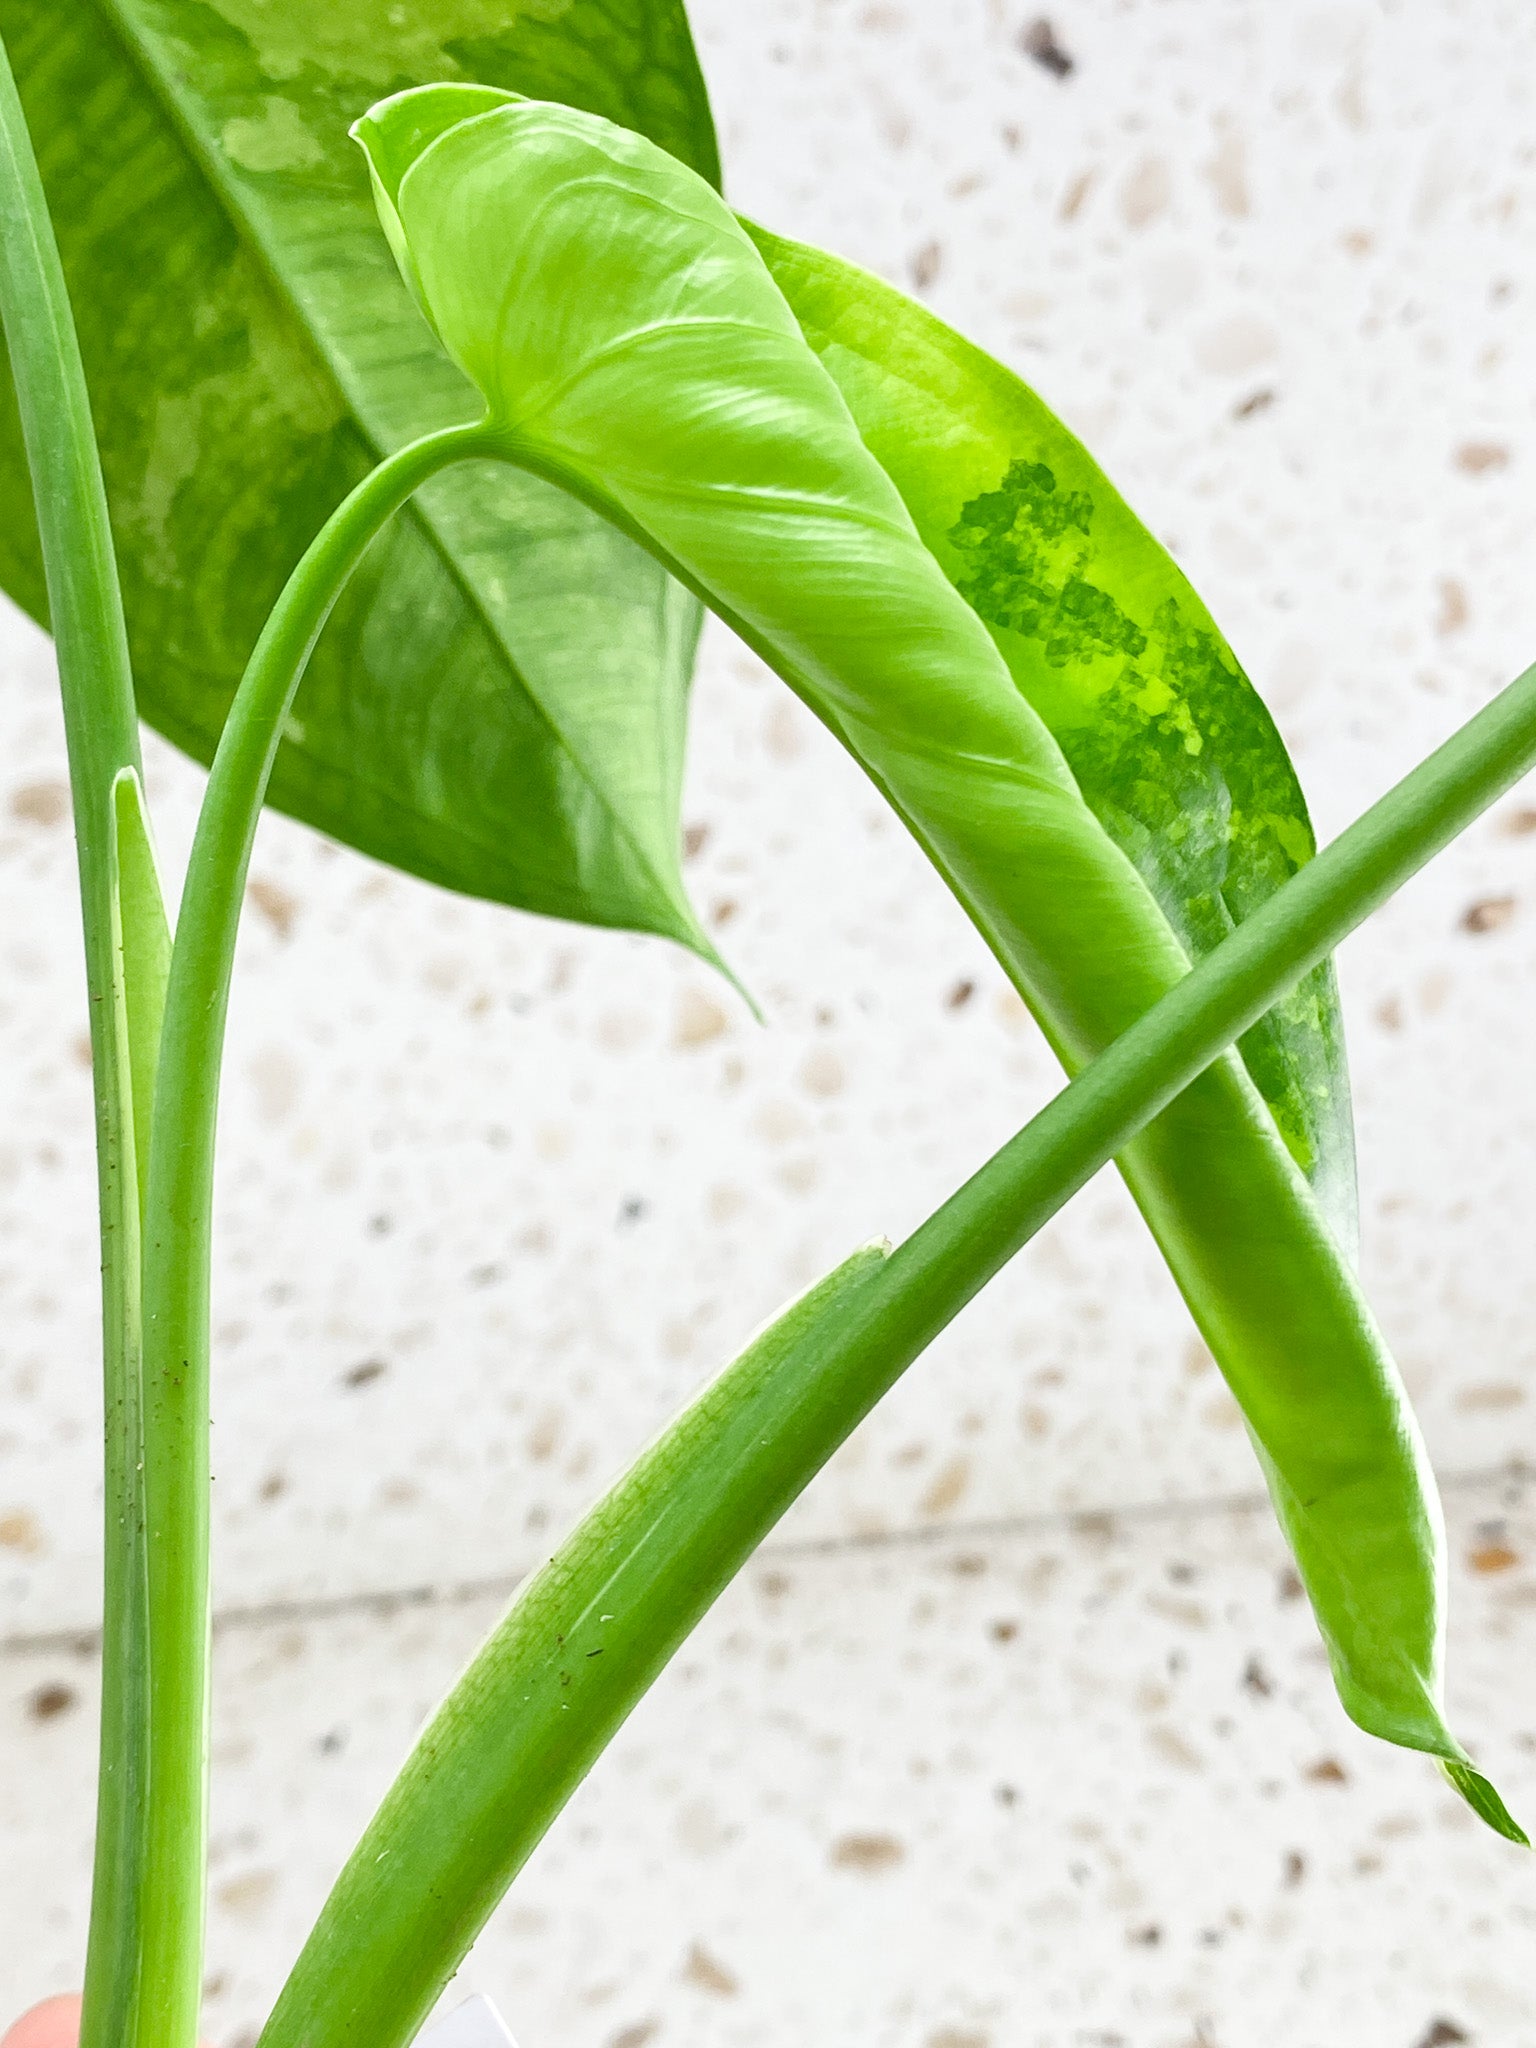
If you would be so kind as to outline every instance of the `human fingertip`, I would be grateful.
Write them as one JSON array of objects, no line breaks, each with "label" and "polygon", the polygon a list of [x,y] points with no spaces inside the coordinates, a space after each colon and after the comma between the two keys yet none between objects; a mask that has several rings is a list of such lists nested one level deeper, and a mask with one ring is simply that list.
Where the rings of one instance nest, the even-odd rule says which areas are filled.
[{"label": "human fingertip", "polygon": [[78,1994],[64,1994],[47,1999],[29,2010],[0,2039],[0,2048],[78,2048],[82,1999]]}]

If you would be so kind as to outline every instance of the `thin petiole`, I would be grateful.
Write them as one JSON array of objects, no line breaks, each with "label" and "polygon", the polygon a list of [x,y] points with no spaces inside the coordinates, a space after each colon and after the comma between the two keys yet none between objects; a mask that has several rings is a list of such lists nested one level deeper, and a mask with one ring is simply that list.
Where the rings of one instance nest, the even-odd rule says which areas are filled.
[{"label": "thin petiole", "polygon": [[194,2048],[201,1990],[206,1840],[209,1593],[208,1336],[210,1229],[219,1073],[236,939],[251,850],[284,720],[319,632],[367,545],[420,484],[450,464],[486,451],[478,428],[464,426],[423,439],[384,460],[332,515],[291,576],[248,663],[215,756],[190,858],[169,974],[152,1122],[144,1251],[144,1495],[148,1526],[149,1752],[152,1779],[141,1898],[142,1954],[136,1990],[136,2019],[157,2048]]}]

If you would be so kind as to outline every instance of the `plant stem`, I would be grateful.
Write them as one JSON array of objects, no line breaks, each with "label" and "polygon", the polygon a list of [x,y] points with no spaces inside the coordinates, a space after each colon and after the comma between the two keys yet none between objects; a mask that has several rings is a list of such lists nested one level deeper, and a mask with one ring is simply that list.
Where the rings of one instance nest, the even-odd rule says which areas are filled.
[{"label": "plant stem", "polygon": [[656,1674],[801,1490],[920,1352],[1000,1268],[1132,1137],[1367,916],[1536,762],[1536,668],[1531,669],[1309,864],[1092,1063],[888,1259],[859,1254],[771,1327],[670,1426],[531,1580],[430,1723],[338,1880],[262,2035],[260,2048],[404,2048],[523,1862]]},{"label": "plant stem", "polygon": [[[102,1257],[105,1442],[105,1530],[102,1700],[95,1865],[82,2027],[82,2048],[133,2048],[128,2016],[138,1942],[136,1882],[146,1795],[147,1657],[144,1534],[141,1495],[139,1205],[132,1070],[153,1071],[158,983],[152,964],[162,951],[166,927],[142,812],[138,726],[109,516],[78,343],[46,201],[8,57],[0,44],[0,306],[33,486],[61,687],[79,867],[93,1068]],[[118,857],[120,815],[128,820],[133,905],[124,919]]]},{"label": "plant stem", "polygon": [[265,627],[238,690],[215,757],[192,848],[169,975],[152,1123],[144,1249],[144,1496],[148,1530],[150,1798],[140,1908],[142,1939],[136,2018],[154,2048],[195,2048],[201,1985],[206,1841],[208,1677],[208,1322],[210,1231],[219,1072],[237,932],[251,850],[282,728],[310,654],[338,596],[369,542],[422,482],[453,462],[484,451],[479,429],[465,427],[429,436],[386,459],[336,510],[295,569]]}]

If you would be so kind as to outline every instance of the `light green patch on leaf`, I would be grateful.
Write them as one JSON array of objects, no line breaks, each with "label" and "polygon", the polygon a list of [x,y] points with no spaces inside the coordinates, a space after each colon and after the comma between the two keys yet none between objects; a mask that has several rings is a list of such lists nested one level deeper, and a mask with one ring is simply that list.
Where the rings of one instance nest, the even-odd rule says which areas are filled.
[{"label": "light green patch on leaf", "polygon": [[220,142],[225,153],[238,168],[260,174],[282,171],[304,172],[323,162],[325,153],[319,142],[303,124],[289,100],[270,98],[260,114],[229,119],[221,129]]},{"label": "light green patch on leaf", "polygon": [[211,10],[248,40],[258,69],[274,83],[288,84],[311,68],[352,78],[378,92],[392,86],[403,72],[422,79],[454,76],[458,69],[454,53],[464,42],[504,38],[515,25],[558,26],[579,11],[576,0],[403,0],[320,0],[312,8],[261,0],[210,0]]}]

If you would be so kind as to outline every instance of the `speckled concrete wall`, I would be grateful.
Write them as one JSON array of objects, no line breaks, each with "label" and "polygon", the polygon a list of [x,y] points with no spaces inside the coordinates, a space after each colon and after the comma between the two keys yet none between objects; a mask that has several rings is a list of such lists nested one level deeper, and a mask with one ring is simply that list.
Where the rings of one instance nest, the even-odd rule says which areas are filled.
[{"label": "speckled concrete wall", "polygon": [[[702,664],[686,806],[694,895],[768,1021],[675,952],[441,897],[272,819],[259,844],[232,1031],[217,1265],[216,1495],[222,1691],[209,2027],[220,2044],[242,2038],[405,1741],[518,1574],[755,1320],[865,1237],[905,1231],[1056,1085],[1050,1061],[970,929],[860,777],[772,679],[717,631]],[[1116,1182],[1102,1177],[965,1317],[846,1450],[647,1705],[495,1921],[465,1979],[498,1996],[526,2048],[834,2038],[898,2048],[1430,2048],[1536,2044],[1531,1861],[1468,1829],[1425,1768],[1370,1746],[1337,1713],[1229,1402]],[[694,5],[736,203],[904,282],[1040,386],[1181,558],[1257,679],[1289,740],[1326,836],[1536,653],[1531,550],[1536,521],[1536,16],[1486,0],[1268,7],[1259,0],[1088,0],[1052,14],[1065,77],[1026,47],[1035,9],[1006,1]],[[1415,1393],[1451,1503],[1457,1716],[1527,1816],[1536,1812],[1535,1575],[1513,1462],[1534,1457],[1536,1118],[1525,1025],[1536,989],[1536,792],[1510,799],[1351,943],[1341,963],[1358,1100],[1367,1281]],[[97,1419],[88,1097],[59,723],[47,644],[13,617],[0,627],[0,1636],[0,2006],[78,1976],[88,1824],[92,1663],[69,1643],[96,1612]],[[149,772],[169,866],[183,857],[201,777],[159,745]]]}]

